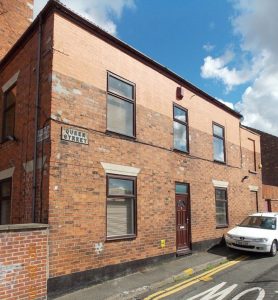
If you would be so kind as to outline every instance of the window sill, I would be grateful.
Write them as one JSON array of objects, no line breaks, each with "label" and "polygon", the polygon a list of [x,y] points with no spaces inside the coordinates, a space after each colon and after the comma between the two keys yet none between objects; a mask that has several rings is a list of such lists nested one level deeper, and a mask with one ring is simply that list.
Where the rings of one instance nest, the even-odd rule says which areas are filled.
[{"label": "window sill", "polygon": [[257,175],[259,173],[257,171],[249,170],[248,172],[251,174]]},{"label": "window sill", "polygon": [[174,151],[172,152],[177,152],[177,153],[189,155],[190,154],[189,151],[183,151],[175,148],[171,149]]},{"label": "window sill", "polygon": [[225,225],[218,225],[217,224],[216,229],[222,229],[227,228],[230,226],[227,224]]},{"label": "window sill", "polygon": [[111,130],[106,130],[106,135],[110,136],[114,136],[127,140],[135,141],[136,140],[136,136],[132,136],[126,135],[116,132],[110,131]]},{"label": "window sill", "polygon": [[34,223],[29,223],[25,224],[14,224],[0,225],[0,232],[6,231],[5,232],[15,231],[19,231],[36,230],[45,229],[49,228],[49,226],[48,224]]},{"label": "window sill", "polygon": [[213,160],[213,162],[219,164],[223,165],[227,165],[225,160],[223,163],[223,161]]},{"label": "window sill", "polygon": [[106,237],[106,242],[121,241],[128,240],[132,240],[136,238],[136,235],[134,234],[130,235],[122,236],[109,237]]}]

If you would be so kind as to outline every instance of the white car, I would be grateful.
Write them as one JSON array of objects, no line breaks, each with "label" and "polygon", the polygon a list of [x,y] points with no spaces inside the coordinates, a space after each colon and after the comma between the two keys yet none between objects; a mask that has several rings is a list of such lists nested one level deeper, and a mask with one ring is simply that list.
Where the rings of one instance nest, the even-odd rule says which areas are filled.
[{"label": "white car", "polygon": [[227,233],[225,236],[226,245],[231,248],[248,251],[255,252],[264,252],[268,253],[272,256],[275,256],[277,252],[278,240],[278,213],[257,213],[249,216],[241,223]]}]

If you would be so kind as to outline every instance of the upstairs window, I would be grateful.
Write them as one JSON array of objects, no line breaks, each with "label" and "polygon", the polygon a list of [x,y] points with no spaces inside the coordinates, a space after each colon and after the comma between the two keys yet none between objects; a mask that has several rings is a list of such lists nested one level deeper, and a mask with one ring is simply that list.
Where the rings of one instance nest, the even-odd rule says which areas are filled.
[{"label": "upstairs window", "polygon": [[107,239],[109,240],[135,237],[136,231],[136,178],[132,177],[109,175],[107,179]]},{"label": "upstairs window", "polygon": [[6,179],[2,181],[0,181],[0,225],[3,225],[10,224],[11,206],[11,179]]},{"label": "upstairs window", "polygon": [[15,120],[15,115],[16,95],[16,85],[14,85],[14,86],[4,93],[3,113],[2,134],[2,141],[8,140],[7,139],[7,137],[12,136],[13,138],[14,134]]},{"label": "upstairs window", "polygon": [[135,137],[135,86],[131,83],[112,74],[108,74],[108,85],[107,108],[107,130],[113,132],[117,133],[131,137]]},{"label": "upstairs window", "polygon": [[214,159],[215,161],[225,163],[226,159],[225,154],[225,131],[223,126],[213,123],[213,143],[214,155]]},{"label": "upstairs window", "polygon": [[174,149],[184,152],[188,152],[189,147],[188,146],[188,115],[187,110],[181,107],[174,104],[173,111],[173,117],[174,137]]},{"label": "upstairs window", "polygon": [[256,151],[255,140],[248,138],[249,149],[247,157],[248,161],[248,168],[250,172],[255,172],[257,171],[256,164]]}]

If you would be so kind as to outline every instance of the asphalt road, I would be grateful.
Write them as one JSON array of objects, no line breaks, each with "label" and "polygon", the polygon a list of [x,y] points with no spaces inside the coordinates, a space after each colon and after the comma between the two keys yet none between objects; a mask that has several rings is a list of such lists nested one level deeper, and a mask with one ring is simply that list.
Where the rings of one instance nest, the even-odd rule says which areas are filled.
[{"label": "asphalt road", "polygon": [[[165,287],[157,292],[156,296],[149,296],[147,299],[157,300],[162,299],[205,300],[213,299],[214,300],[265,300],[274,299],[278,300],[278,255],[274,258],[263,255],[244,253],[241,254],[247,255],[247,258],[234,264],[228,264],[227,267],[213,269],[206,272],[212,272],[202,277],[202,273],[198,280],[185,281],[174,285]],[[161,292],[167,288],[167,292]],[[143,299],[147,297],[145,294]]]}]

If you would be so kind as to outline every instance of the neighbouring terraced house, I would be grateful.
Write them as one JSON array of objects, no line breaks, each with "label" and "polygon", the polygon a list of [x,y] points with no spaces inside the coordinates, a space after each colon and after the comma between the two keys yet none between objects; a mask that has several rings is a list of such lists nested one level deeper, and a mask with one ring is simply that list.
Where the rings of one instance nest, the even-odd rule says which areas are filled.
[{"label": "neighbouring terraced house", "polygon": [[[13,297],[15,292],[38,299],[46,296],[45,282],[48,286],[48,295],[53,296],[89,283],[93,283],[134,270],[140,265],[166,258],[208,248],[218,243],[226,232],[249,213],[266,209],[262,196],[260,135],[240,124],[242,116],[168,69],[78,15],[55,0],[51,0],[5,55],[13,22],[3,32],[5,17],[21,20],[22,28],[26,27],[32,5],[29,0],[0,1],[1,46],[0,77],[0,130],[1,134],[0,157],[0,262],[11,270],[0,284],[0,290]],[[20,272],[25,272],[25,285],[9,290],[11,275],[20,282]],[[24,248],[13,261],[9,260],[10,249],[17,249],[17,245]],[[40,285],[34,283],[34,278],[40,278]]]},{"label": "neighbouring terraced house", "polygon": [[278,149],[278,137],[272,134],[267,133],[253,128],[250,128],[252,131],[257,132],[260,136],[261,151],[262,171],[262,197],[265,202],[266,210],[270,212],[278,212],[278,161],[277,157]]}]

